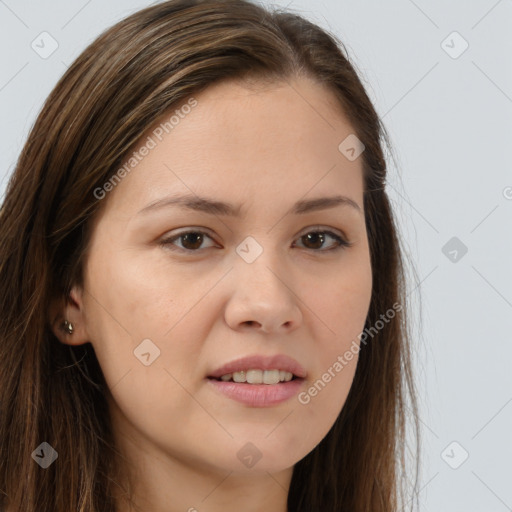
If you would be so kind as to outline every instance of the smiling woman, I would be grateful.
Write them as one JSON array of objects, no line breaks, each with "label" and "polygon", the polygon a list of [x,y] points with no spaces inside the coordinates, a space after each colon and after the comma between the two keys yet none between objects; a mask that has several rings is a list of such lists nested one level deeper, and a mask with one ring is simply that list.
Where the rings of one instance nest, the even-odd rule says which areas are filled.
[{"label": "smiling woman", "polygon": [[[138,12],[105,32],[80,55],[56,86],[39,115],[12,176],[0,215],[0,451],[0,506],[9,512],[223,511],[228,510],[287,512],[393,512],[414,507],[418,489],[405,490],[406,406],[417,412],[411,364],[401,250],[385,187],[386,165],[381,144],[388,137],[340,41],[293,12],[266,9],[244,0],[170,0]],[[418,423],[413,421],[414,439],[418,440]]]}]

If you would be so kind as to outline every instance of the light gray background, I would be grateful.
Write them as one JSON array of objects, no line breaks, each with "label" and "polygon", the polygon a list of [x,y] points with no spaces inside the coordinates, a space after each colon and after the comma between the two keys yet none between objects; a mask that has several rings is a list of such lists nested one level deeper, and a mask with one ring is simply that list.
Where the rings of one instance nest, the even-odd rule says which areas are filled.
[{"label": "light gray background", "polygon": [[[417,282],[411,281],[410,296],[415,303],[415,351],[423,431],[421,511],[470,511],[503,512],[512,510],[512,385],[510,332],[512,313],[512,179],[510,150],[512,130],[512,4],[511,0],[435,1],[392,0],[387,2],[346,0],[294,1],[273,2],[300,12],[337,35],[344,42],[358,68],[377,109],[390,133],[399,164],[389,161],[390,179],[389,192],[398,216],[405,246],[418,274]],[[2,115],[0,122],[0,192],[4,194],[5,184],[42,103],[68,65],[104,28],[150,2],[139,0],[87,0],[32,2],[25,0],[0,0],[0,102]],[[44,30],[50,33],[60,46],[51,56],[44,60],[30,46]],[[452,237],[457,237],[456,246],[442,249]],[[462,242],[468,249],[464,256],[459,248]],[[469,47],[460,55],[466,40]]]}]

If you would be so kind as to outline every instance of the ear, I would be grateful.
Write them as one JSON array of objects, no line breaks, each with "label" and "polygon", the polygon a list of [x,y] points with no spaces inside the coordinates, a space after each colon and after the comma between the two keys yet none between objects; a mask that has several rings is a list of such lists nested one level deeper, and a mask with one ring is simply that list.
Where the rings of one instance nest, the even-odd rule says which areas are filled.
[{"label": "ear", "polygon": [[[60,342],[69,345],[80,345],[89,342],[89,337],[86,329],[83,302],[83,290],[79,287],[73,287],[68,296],[66,297],[55,298],[51,303],[48,311],[51,328],[53,332]],[[73,325],[73,331],[71,335],[64,326],[65,319]]]}]

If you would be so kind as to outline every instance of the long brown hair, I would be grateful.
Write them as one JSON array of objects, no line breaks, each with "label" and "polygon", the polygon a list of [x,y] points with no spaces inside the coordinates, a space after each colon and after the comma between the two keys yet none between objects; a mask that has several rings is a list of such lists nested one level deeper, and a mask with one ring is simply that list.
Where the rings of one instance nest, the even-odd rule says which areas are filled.
[{"label": "long brown hair", "polygon": [[[401,312],[361,346],[356,373],[345,405],[327,436],[294,467],[288,498],[288,512],[391,512],[415,501],[405,495],[407,410],[411,410],[417,476],[419,465],[419,430],[406,301],[403,254],[386,190],[386,165],[382,143],[390,140],[340,40],[290,10],[266,9],[247,0],[171,0],[140,10],[100,35],[72,64],[51,93],[33,127],[8,184],[0,216],[0,506],[16,512],[115,512],[114,489],[118,484],[115,448],[106,401],[107,387],[91,344],[70,347],[59,342],[51,329],[47,304],[59,297],[63,302],[74,284],[82,285],[82,271],[93,221],[103,204],[93,192],[112,177],[141,136],[162,114],[213,83],[229,78],[285,81],[302,75],[330,87],[365,149],[361,156],[364,170],[364,204],[373,273],[372,299],[365,327],[370,329],[393,304],[401,304]],[[31,455],[43,441],[58,451],[58,463],[42,470]],[[416,496],[416,478],[412,498]]]}]

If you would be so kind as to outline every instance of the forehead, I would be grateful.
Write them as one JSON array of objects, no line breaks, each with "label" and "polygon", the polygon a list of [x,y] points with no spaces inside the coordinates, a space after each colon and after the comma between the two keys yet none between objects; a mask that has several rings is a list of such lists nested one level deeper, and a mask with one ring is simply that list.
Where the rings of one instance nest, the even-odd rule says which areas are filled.
[{"label": "forehead", "polygon": [[[127,174],[110,195],[109,202],[116,203],[115,196],[124,196],[123,204],[129,208],[141,207],[165,194],[183,193],[213,196],[242,203],[259,197],[283,203],[287,198],[294,202],[311,191],[317,195],[332,191],[362,197],[362,158],[350,161],[337,149],[341,142],[354,131],[341,109],[334,94],[330,89],[306,79],[291,79],[285,82],[246,85],[238,81],[226,81],[215,84],[193,96],[194,103],[186,100],[164,114],[145,132],[134,151],[141,153],[144,146],[150,147]],[[128,155],[125,163],[134,159],[133,155]]]},{"label": "forehead", "polygon": [[[199,136],[202,129],[209,132],[211,141],[233,142],[242,141],[252,143],[243,149],[249,151],[253,147],[259,149],[266,143],[268,151],[277,144],[292,144],[299,141],[314,140],[334,137],[335,142],[337,132],[353,131],[333,91],[325,86],[304,78],[284,81],[259,83],[230,80],[214,84],[196,96],[198,105],[190,115],[188,125],[191,130],[197,130]],[[272,140],[275,144],[269,145]]]}]

